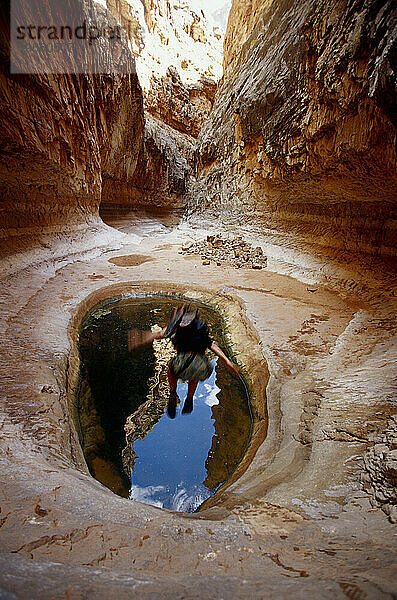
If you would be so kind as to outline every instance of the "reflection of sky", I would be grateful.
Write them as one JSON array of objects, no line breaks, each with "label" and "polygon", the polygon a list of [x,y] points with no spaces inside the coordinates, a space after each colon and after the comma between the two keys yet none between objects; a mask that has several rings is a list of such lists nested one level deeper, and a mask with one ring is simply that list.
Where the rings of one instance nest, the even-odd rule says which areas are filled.
[{"label": "reflection of sky", "polygon": [[174,421],[164,415],[151,432],[147,434],[144,440],[137,440],[134,444],[134,450],[138,457],[136,461],[132,477],[131,498],[143,502],[166,508],[183,511],[195,510],[212,493],[202,483],[207,475],[205,464],[211,446],[214,429],[211,407],[218,403],[217,395],[220,390],[215,383],[215,368],[211,377],[204,382],[199,382],[194,399],[194,411],[190,414],[182,415],[181,412],[187,392],[187,384],[178,383],[177,391],[181,401]]}]

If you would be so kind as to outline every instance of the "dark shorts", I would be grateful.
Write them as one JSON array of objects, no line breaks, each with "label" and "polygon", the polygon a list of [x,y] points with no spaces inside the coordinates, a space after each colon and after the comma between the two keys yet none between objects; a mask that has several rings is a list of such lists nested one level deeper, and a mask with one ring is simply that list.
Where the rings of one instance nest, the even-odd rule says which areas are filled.
[{"label": "dark shorts", "polygon": [[[194,380],[195,381],[203,381],[209,377],[213,370],[213,366],[207,356],[203,355],[196,355],[190,363],[189,358],[192,353],[178,353],[176,357],[171,362],[171,369],[174,375],[179,379],[186,381]],[[189,364],[184,368],[185,363]]]}]

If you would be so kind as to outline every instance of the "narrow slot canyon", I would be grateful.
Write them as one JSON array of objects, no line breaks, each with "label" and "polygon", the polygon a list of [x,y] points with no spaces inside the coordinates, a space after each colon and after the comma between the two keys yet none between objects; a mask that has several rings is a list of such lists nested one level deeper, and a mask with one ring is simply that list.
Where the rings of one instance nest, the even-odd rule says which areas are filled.
[{"label": "narrow slot canyon", "polygon": [[[162,598],[198,600],[295,599],[391,600],[397,596],[397,511],[396,226],[396,8],[386,0],[212,0],[64,0],[58,3],[12,0],[1,8],[0,138],[1,210],[0,597],[9,600],[90,600]],[[212,377],[199,385],[192,414],[181,414],[187,383],[177,383],[181,401],[175,419],[167,417],[167,365],[173,351],[166,341],[155,341],[137,353],[127,351],[127,328],[164,328],[174,305],[199,306],[217,342],[242,370],[244,386],[217,363]],[[172,458],[156,458],[157,440],[146,452],[148,463],[135,471],[140,451],[156,431],[168,441]],[[204,456],[196,472],[195,449]],[[171,483],[156,477],[168,469]],[[161,494],[172,484],[171,501]],[[61,29],[71,30],[66,47]],[[145,471],[153,480],[137,479]]]}]

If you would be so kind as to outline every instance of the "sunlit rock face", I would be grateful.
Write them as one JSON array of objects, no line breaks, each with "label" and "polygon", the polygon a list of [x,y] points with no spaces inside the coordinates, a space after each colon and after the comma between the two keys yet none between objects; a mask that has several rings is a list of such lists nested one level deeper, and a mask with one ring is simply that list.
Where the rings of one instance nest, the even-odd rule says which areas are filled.
[{"label": "sunlit rock face", "polygon": [[357,251],[386,256],[394,253],[395,241],[393,214],[397,189],[395,166],[396,121],[393,114],[396,98],[396,82],[392,64],[395,41],[393,3],[356,1],[342,2],[253,1],[234,0],[225,37],[224,80],[219,90],[211,118],[204,126],[199,138],[200,179],[191,196],[190,209],[202,219],[205,213],[231,223],[250,226],[251,231],[266,232],[277,243],[293,247],[304,243],[319,250]]},{"label": "sunlit rock face", "polygon": [[127,0],[121,3],[111,0],[107,0],[107,6],[123,25],[128,33],[133,51],[137,57],[137,69],[141,84],[145,92],[149,92],[153,81],[167,76],[167,70],[171,66],[179,72],[183,85],[196,84],[203,76],[218,81],[222,73],[222,54],[223,30],[222,23],[216,22],[206,3],[199,0],[178,0],[172,3],[166,0]]},{"label": "sunlit rock face", "polygon": [[126,209],[140,203],[176,209],[182,208],[183,198],[195,168],[194,151],[197,136],[212,109],[218,82],[222,74],[222,46],[229,4],[228,0],[211,11],[203,0],[182,0],[171,3],[164,0],[127,0],[121,3],[114,0],[106,0],[106,6],[124,27],[135,55],[138,75],[143,91],[146,116],[145,139],[145,149],[139,171],[142,184],[138,197],[106,198],[102,205],[102,214],[119,212],[123,205]]},{"label": "sunlit rock face", "polygon": [[197,137],[205,120],[209,117],[214,101],[217,86],[213,79],[201,77],[197,83],[190,85],[185,85],[177,70],[172,66],[167,69],[166,75],[159,79],[153,78],[151,82],[151,87],[145,98],[146,109],[155,117],[159,118],[169,125],[181,132]]}]

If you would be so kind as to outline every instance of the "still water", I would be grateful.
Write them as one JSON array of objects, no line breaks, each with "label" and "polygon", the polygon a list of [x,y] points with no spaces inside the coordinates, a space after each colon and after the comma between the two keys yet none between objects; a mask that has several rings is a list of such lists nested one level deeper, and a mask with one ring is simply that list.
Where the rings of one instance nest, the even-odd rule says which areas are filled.
[{"label": "still water", "polygon": [[[194,397],[194,411],[189,414],[181,414],[188,384],[179,381],[177,391],[180,401],[175,419],[169,419],[166,413],[169,391],[167,379],[167,364],[175,353],[170,341],[159,340],[129,352],[127,348],[127,330],[132,329],[146,330],[166,326],[175,308],[184,303],[179,299],[158,297],[121,299],[106,303],[91,311],[82,324],[79,341],[81,361],[81,383],[77,401],[80,440],[91,474],[119,495],[164,508],[188,512],[194,511],[230,477],[243,455],[250,439],[252,422],[246,386],[240,379],[233,377],[215,355],[210,355],[215,368],[210,378],[199,384]],[[212,337],[228,355],[229,351],[220,314],[206,306],[190,303],[199,309],[199,316],[209,324]]]}]

